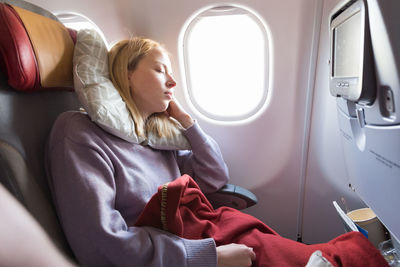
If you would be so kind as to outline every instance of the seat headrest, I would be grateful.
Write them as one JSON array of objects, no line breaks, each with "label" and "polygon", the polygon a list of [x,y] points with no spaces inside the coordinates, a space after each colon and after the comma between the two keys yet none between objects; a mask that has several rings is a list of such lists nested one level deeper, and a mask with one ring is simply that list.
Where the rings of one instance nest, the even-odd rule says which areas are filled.
[{"label": "seat headrest", "polygon": [[3,71],[7,74],[9,85],[13,88],[20,91],[52,90],[57,89],[73,90],[72,63],[74,44],[73,36],[77,34],[72,30],[67,29],[63,24],[57,21],[22,8],[8,4],[0,3],[0,53]]}]

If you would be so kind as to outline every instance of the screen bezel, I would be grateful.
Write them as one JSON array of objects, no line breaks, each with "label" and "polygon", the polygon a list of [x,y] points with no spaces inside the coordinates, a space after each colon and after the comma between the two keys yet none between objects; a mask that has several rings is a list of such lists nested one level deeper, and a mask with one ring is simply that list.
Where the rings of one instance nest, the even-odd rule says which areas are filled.
[{"label": "screen bezel", "polygon": [[[364,59],[365,29],[366,11],[365,6],[363,1],[356,1],[347,6],[344,7],[333,15],[331,20],[330,27],[330,93],[335,96],[340,96],[344,98],[355,102],[359,100],[362,94]],[[341,77],[334,76],[335,60],[335,30],[357,13],[360,13],[360,44],[359,67],[358,74],[357,76]]]}]

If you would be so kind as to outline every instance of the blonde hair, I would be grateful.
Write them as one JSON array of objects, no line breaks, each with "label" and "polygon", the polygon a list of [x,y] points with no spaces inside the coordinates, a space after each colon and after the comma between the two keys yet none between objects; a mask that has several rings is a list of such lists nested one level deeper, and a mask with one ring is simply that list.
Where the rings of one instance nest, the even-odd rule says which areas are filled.
[{"label": "blonde hair", "polygon": [[108,53],[110,77],[112,82],[125,102],[135,123],[135,127],[136,135],[142,137],[146,137],[148,133],[152,133],[159,137],[165,137],[170,138],[178,134],[182,127],[177,121],[169,117],[163,113],[154,113],[145,120],[139,111],[132,96],[128,81],[128,76],[129,72],[134,70],[140,60],[156,48],[160,48],[165,51],[161,44],[153,40],[139,37],[135,37],[128,40],[123,40],[114,45]]}]

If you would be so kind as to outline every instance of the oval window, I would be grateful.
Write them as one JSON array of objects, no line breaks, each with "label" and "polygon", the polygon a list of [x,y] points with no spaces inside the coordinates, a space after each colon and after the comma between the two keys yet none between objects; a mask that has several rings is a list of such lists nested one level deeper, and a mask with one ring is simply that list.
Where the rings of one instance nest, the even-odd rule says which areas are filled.
[{"label": "oval window", "polygon": [[256,15],[245,9],[234,6],[224,6],[211,8],[200,13],[192,19],[185,30],[183,37],[183,61],[187,92],[192,103],[199,112],[211,119],[223,121],[234,121],[246,119],[254,115],[263,107],[267,100],[269,79],[269,44],[267,30],[263,23]]}]

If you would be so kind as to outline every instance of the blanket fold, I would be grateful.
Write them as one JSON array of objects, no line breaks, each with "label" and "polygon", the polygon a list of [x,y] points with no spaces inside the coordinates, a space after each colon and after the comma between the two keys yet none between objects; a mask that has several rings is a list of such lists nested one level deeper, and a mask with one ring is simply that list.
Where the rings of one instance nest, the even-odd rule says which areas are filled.
[{"label": "blanket fold", "polygon": [[322,251],[324,257],[330,261],[334,266],[389,266],[378,250],[361,234],[357,232],[346,233],[326,243],[307,245],[282,237],[272,229],[254,217],[229,207],[220,207],[215,211],[196,183],[189,175],[183,175],[174,181],[159,187],[158,193],[153,196],[144,209],[135,225],[140,226],[150,226],[165,230],[178,236],[189,239],[200,239],[212,237],[215,241],[217,246],[232,243],[244,244],[254,249],[257,258],[252,266],[305,266],[312,253],[317,250]]}]

